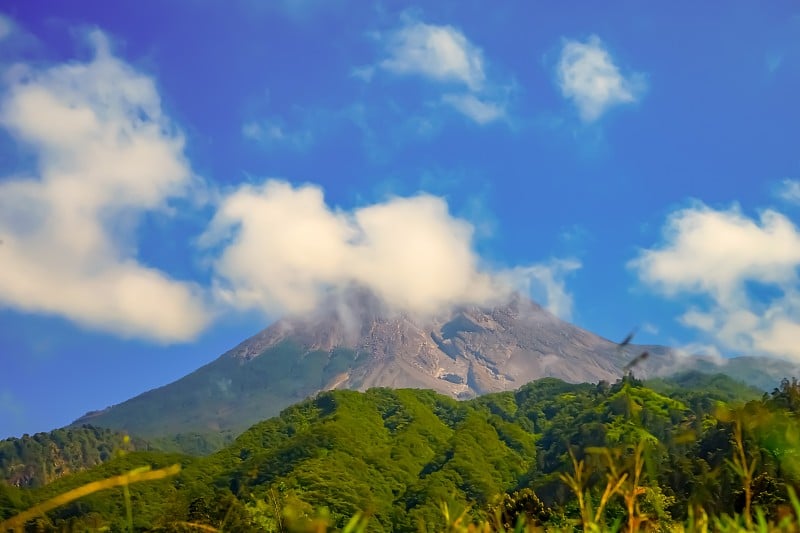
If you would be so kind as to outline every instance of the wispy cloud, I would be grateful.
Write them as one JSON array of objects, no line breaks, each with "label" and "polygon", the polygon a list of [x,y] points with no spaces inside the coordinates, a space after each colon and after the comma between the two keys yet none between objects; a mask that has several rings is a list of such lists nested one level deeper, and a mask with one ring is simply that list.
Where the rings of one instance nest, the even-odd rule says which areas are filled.
[{"label": "wispy cloud", "polygon": [[[800,265],[800,231],[786,216],[773,210],[763,211],[758,220],[748,217],[735,207],[728,210],[716,210],[699,203],[693,206],[677,211],[670,216],[664,228],[664,242],[659,246],[644,250],[629,264],[638,274],[641,281],[669,296],[696,295],[708,299],[710,305],[692,307],[679,318],[683,325],[700,331],[724,348],[741,352],[772,355],[800,360],[800,287],[796,270]],[[753,283],[770,289],[759,295],[753,295]]]},{"label": "wispy cloud", "polygon": [[565,40],[557,68],[557,78],[563,96],[573,101],[583,122],[591,122],[596,120],[612,106],[624,104],[630,104],[638,101],[645,90],[644,76],[639,73],[630,73],[625,77],[620,71],[610,54],[604,47],[599,37],[593,35],[585,42],[574,40]]},{"label": "wispy cloud", "polygon": [[475,122],[481,125],[497,120],[505,115],[505,108],[496,102],[484,101],[472,94],[468,93],[465,94],[447,94],[442,97],[442,101],[451,106],[464,115],[470,118]]},{"label": "wispy cloud", "polygon": [[26,416],[25,407],[18,397],[8,390],[0,390],[0,420],[2,420],[3,428],[10,435],[22,433],[22,429],[16,429],[26,426]]},{"label": "wispy cloud", "polygon": [[787,179],[783,180],[777,190],[777,196],[784,201],[795,204],[800,204],[800,180]]},{"label": "wispy cloud", "polygon": [[11,19],[1,13],[0,14],[0,41],[10,36],[13,32],[14,28],[14,24]]},{"label": "wispy cloud", "polygon": [[4,390],[6,391],[0,391],[0,413],[6,416],[13,417],[14,419],[21,420],[24,412],[24,407],[10,391]]},{"label": "wispy cloud", "polygon": [[370,82],[375,74],[375,67],[371,65],[365,65],[361,66],[353,67],[350,72],[351,76],[365,82]]},{"label": "wispy cloud", "polygon": [[659,330],[658,326],[648,322],[646,322],[641,325],[641,331],[648,334],[654,335],[658,335],[660,330]]},{"label": "wispy cloud", "polygon": [[769,74],[773,74],[777,72],[781,67],[784,59],[782,54],[773,52],[774,53],[768,53],[765,57],[765,65],[767,70]]},{"label": "wispy cloud", "polygon": [[95,54],[91,61],[41,68],[20,66],[6,82],[0,104],[0,124],[16,141],[29,147],[37,157],[35,173],[3,177],[0,184],[0,304],[22,311],[62,316],[87,327],[129,336],[169,342],[192,339],[205,325],[209,318],[196,286],[176,280],[137,261],[133,227],[141,212],[165,208],[168,198],[184,193],[194,178],[183,153],[184,139],[163,112],[154,82],[112,55],[107,38],[97,30],[89,35]]},{"label": "wispy cloud", "polygon": [[281,146],[297,150],[304,150],[310,147],[313,142],[313,136],[310,130],[287,130],[285,126],[278,120],[252,120],[245,123],[242,128],[242,134],[244,138],[269,147],[276,147]]},{"label": "wispy cloud", "polygon": [[574,259],[555,259],[540,264],[518,267],[505,271],[500,275],[508,280],[510,284],[522,293],[530,295],[552,313],[565,320],[571,320],[573,308],[573,297],[566,287],[566,277],[582,267],[581,263]]},{"label": "wispy cloud", "polygon": [[380,62],[379,67],[399,75],[419,75],[439,82],[454,81],[462,83],[473,90],[478,90],[485,81],[483,52],[467,40],[463,33],[451,26],[441,26],[431,25],[420,22],[413,22],[393,31],[387,36],[385,48],[388,57]]},{"label": "wispy cloud", "polygon": [[342,8],[347,3],[341,0],[273,0],[266,2],[259,0],[248,0],[247,5],[257,14],[268,12],[277,11],[296,21],[302,21],[312,19],[332,10],[337,10]]},{"label": "wispy cloud", "polygon": [[352,75],[366,81],[371,81],[377,69],[399,76],[415,76],[443,86],[446,91],[440,101],[482,126],[505,116],[505,102],[496,98],[496,88],[487,78],[483,51],[467,39],[459,29],[449,25],[433,25],[411,19],[401,26],[386,33],[375,34],[383,48],[384,58],[373,66],[364,66],[353,69]]}]

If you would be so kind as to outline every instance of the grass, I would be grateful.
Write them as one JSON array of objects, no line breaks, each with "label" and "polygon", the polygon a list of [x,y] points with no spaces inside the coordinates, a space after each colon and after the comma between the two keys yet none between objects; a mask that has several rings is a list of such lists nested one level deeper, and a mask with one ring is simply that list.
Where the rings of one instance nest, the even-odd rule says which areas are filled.
[{"label": "grass", "polygon": [[81,498],[100,491],[116,487],[123,487],[126,495],[126,505],[129,528],[132,531],[132,518],[129,494],[127,488],[129,484],[161,479],[178,474],[181,468],[179,464],[156,470],[152,470],[147,466],[135,469],[124,474],[89,483],[38,504],[23,512],[0,523],[0,531],[7,531],[22,532],[27,521],[43,515],[52,510]]},{"label": "grass", "polygon": [[[633,532],[663,530],[639,509],[638,500],[645,488],[638,484],[643,472],[644,458],[644,446],[637,446],[630,460],[621,468],[614,453],[608,449],[594,450],[605,458],[608,471],[599,505],[592,507],[588,484],[589,473],[584,460],[577,460],[572,453],[573,474],[562,474],[562,480],[575,493],[580,511],[580,519],[575,523],[546,527],[520,518],[513,528],[505,527],[498,511],[485,520],[472,522],[468,517],[469,508],[453,515],[447,504],[442,504],[441,511],[450,533],[515,533],[549,531],[557,532],[575,531],[578,525],[583,532]],[[800,533],[800,500],[792,487],[787,487],[791,508],[775,521],[769,521],[760,506],[753,509],[755,517],[749,516],[750,508],[741,514],[710,517],[702,507],[690,508],[687,523],[670,524],[668,530],[678,532],[762,533],[773,532]],[[24,532],[27,522],[67,503],[99,491],[173,476],[181,470],[178,464],[156,470],[143,467],[123,474],[87,484],[54,497],[0,523],[0,531]],[[278,530],[308,533],[324,533],[332,530],[328,516],[324,509],[310,519],[297,516],[290,507],[282,510],[283,519]],[[620,497],[625,505],[627,516],[624,524],[617,522],[609,524],[604,518],[605,507],[614,496]],[[357,512],[342,529],[342,533],[363,533],[368,530],[369,516]],[[219,526],[190,522],[174,522],[187,529],[223,533],[225,520]],[[131,513],[128,505],[128,530],[133,530]]]}]

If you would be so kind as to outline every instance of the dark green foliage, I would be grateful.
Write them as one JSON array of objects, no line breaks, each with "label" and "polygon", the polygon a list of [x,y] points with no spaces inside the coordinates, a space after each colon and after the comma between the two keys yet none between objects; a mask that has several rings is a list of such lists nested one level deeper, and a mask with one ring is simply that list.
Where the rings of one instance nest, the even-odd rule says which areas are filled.
[{"label": "dark green foliage", "polygon": [[[301,522],[326,507],[331,525],[340,529],[359,511],[369,516],[369,531],[441,531],[446,527],[440,505],[446,503],[452,517],[465,513],[466,520],[498,518],[510,528],[521,515],[536,523],[553,523],[578,518],[574,497],[558,476],[572,471],[570,452],[590,467],[588,498],[598,504],[605,481],[598,449],[612,450],[619,464],[629,463],[634,449],[642,443],[646,450],[640,504],[653,521],[684,520],[691,505],[701,503],[710,514],[729,513],[742,509],[741,483],[728,464],[735,451],[732,438],[736,414],[748,422],[745,439],[748,453],[759,457],[753,483],[753,501],[770,516],[787,500],[786,485],[800,485],[800,436],[797,429],[798,383],[786,381],[772,393],[755,399],[751,390],[722,377],[687,374],[674,381],[657,381],[650,387],[628,376],[616,384],[568,384],[554,378],[535,381],[514,392],[493,394],[463,403],[425,390],[330,391],[285,409],[279,416],[256,424],[223,449],[204,458],[153,452],[136,452],[112,460],[92,470],[66,477],[39,489],[24,491],[0,486],[0,517],[95,479],[101,479],[146,464],[156,468],[180,461],[184,470],[174,478],[130,487],[135,528],[180,532],[187,521],[232,531],[278,530],[286,512]],[[87,528],[92,522],[119,529],[127,513],[119,490],[109,490],[67,505],[44,519],[54,527]],[[605,519],[624,519],[626,512],[620,496],[614,496],[606,508]],[[323,371],[331,363],[320,356],[306,363]]]},{"label": "dark green foliage", "polygon": [[182,453],[199,456],[207,455],[219,450],[232,443],[235,438],[235,434],[229,430],[224,431],[201,433],[195,432],[181,433],[167,437],[153,438],[148,440],[149,447],[160,451]]},{"label": "dark green foliage", "polygon": [[24,509],[27,505],[27,494],[16,487],[10,486],[4,483],[0,483],[0,520],[6,519],[15,514],[15,510]]},{"label": "dark green foliage", "polygon": [[149,448],[143,441],[124,442],[126,436],[117,432],[86,425],[81,427],[60,429],[47,433],[38,433],[32,436],[24,435],[20,438],[11,438],[0,441],[0,480],[10,485],[22,487],[37,487],[48,483],[65,475],[98,465],[112,458],[115,452],[121,450]]},{"label": "dark green foliage", "polygon": [[690,359],[691,367],[698,372],[711,375],[718,373],[722,370],[733,381],[743,383],[760,391],[772,391],[775,385],[788,376],[797,374],[797,365],[781,359],[757,356],[743,356],[726,359],[723,367],[709,359],[695,358]]},{"label": "dark green foliage", "polygon": [[745,384],[721,373],[707,374],[697,371],[689,371],[676,374],[667,378],[648,380],[647,386],[655,391],[668,396],[678,395],[695,410],[699,409],[709,413],[719,401],[726,402],[737,401],[741,402],[760,399],[764,391]]},{"label": "dark green foliage", "polygon": [[489,511],[492,516],[498,519],[503,528],[507,530],[513,530],[520,521],[527,524],[542,525],[550,521],[554,514],[529,487],[509,494],[505,494],[499,502],[490,506]]},{"label": "dark green foliage", "polygon": [[780,386],[774,389],[770,396],[765,396],[766,403],[771,407],[785,410],[796,415],[800,415],[800,383],[796,378],[788,379],[782,379]]}]

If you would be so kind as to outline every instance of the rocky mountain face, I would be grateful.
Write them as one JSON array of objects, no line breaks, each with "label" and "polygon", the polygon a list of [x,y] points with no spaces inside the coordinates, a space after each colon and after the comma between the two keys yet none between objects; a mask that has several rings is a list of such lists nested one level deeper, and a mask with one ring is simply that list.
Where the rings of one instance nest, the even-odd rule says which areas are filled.
[{"label": "rocky mountain face", "polygon": [[[359,292],[313,316],[281,320],[184,378],[102,411],[90,413],[75,422],[123,430],[146,437],[177,433],[228,430],[239,431],[260,420],[276,415],[285,407],[319,391],[341,388],[364,390],[374,387],[427,388],[461,399],[496,391],[512,390],[540,377],[555,377],[571,382],[616,381],[625,371],[625,365],[645,351],[650,355],[633,369],[638,377],[661,375],[702,365],[714,367],[708,360],[681,357],[668,347],[632,345],[622,346],[563,321],[531,301],[517,296],[507,304],[489,308],[457,308],[440,316],[420,318],[386,312],[375,299]],[[726,365],[747,376],[747,361]],[[790,371],[781,367],[777,373]]]},{"label": "rocky mountain face", "polygon": [[[417,319],[404,315],[387,316],[374,311],[361,312],[358,316],[336,313],[304,320],[281,321],[241,344],[226,355],[244,362],[250,361],[283,341],[298,343],[307,351],[332,353],[335,349],[347,349],[354,353],[353,365],[332,377],[322,388],[326,389],[341,388],[364,390],[371,387],[412,388],[427,388],[459,398],[468,398],[485,393],[515,389],[539,377],[556,377],[572,382],[613,381],[622,375],[622,368],[641,347],[633,346],[621,348],[616,344],[561,320],[534,303],[519,298],[506,305],[485,309],[475,307],[459,309],[437,317]],[[649,363],[650,372],[659,364]]]}]

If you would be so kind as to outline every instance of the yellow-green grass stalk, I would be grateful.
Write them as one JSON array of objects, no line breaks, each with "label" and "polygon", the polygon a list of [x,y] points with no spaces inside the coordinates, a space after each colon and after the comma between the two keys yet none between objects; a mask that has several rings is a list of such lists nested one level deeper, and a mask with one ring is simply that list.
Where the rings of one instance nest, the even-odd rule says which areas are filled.
[{"label": "yellow-green grass stalk", "polygon": [[0,523],[0,532],[13,531],[18,532],[23,531],[25,523],[34,518],[41,516],[54,509],[78,499],[102,490],[121,486],[126,487],[132,483],[162,479],[179,473],[181,468],[179,463],[171,466],[157,470],[151,470],[149,466],[136,469],[117,476],[89,483],[59,495],[35,506]]}]

